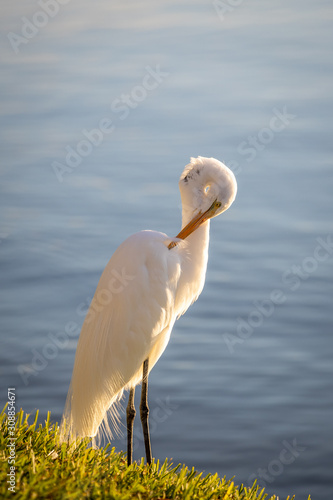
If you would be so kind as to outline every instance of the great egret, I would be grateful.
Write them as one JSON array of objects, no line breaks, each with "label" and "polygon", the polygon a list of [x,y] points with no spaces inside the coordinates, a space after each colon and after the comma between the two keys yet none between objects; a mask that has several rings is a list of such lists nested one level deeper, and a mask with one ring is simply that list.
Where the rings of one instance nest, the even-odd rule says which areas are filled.
[{"label": "great egret", "polygon": [[227,210],[234,200],[237,192],[236,180],[231,170],[218,160],[211,158],[192,158],[180,177],[179,185],[182,202],[182,230],[174,239],[161,232],[147,230],[136,233],[124,241],[114,253],[103,272],[81,330],[76,352],[74,367],[63,418],[62,427],[63,439],[89,436],[95,437],[102,422],[111,438],[107,415],[109,409],[114,420],[117,415],[115,403],[121,398],[124,390],[130,390],[127,411],[128,465],[132,462],[133,425],[135,416],[134,397],[135,386],[142,382],[140,412],[144,436],[147,464],[152,460],[148,420],[148,374],[167,346],[174,323],[199,296],[204,286],[208,257],[210,219]]}]

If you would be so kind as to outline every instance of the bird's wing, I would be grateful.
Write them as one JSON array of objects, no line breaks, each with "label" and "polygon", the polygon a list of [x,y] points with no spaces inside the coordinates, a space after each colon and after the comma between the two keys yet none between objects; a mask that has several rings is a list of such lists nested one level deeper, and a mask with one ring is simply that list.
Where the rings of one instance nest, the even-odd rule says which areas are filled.
[{"label": "bird's wing", "polygon": [[143,231],[130,237],[121,244],[108,263],[100,279],[93,299],[83,325],[78,343],[70,390],[68,395],[64,417],[67,421],[67,429],[75,436],[95,436],[102,421],[110,405],[120,398],[124,389],[134,386],[141,380],[142,362],[149,356],[151,368],[162,353],[169,339],[171,330],[177,315],[174,308],[176,292],[181,273],[181,261],[179,252],[168,251],[169,238],[162,233],[151,231]]}]

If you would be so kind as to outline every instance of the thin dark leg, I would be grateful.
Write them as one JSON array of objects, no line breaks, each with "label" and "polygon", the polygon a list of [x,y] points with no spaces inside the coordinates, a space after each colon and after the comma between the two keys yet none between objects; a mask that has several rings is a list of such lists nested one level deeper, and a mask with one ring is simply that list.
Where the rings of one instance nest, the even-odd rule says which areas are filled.
[{"label": "thin dark leg", "polygon": [[140,414],[142,425],[145,445],[146,455],[147,464],[151,464],[151,459],[152,459],[149,429],[148,417],[149,413],[148,402],[148,365],[149,360],[147,358],[143,364],[143,370],[142,387],[140,409]]},{"label": "thin dark leg", "polygon": [[134,421],[136,413],[134,402],[135,388],[130,389],[130,390],[127,408],[126,415],[127,413],[127,460],[128,466],[132,464],[133,444],[133,431]]}]

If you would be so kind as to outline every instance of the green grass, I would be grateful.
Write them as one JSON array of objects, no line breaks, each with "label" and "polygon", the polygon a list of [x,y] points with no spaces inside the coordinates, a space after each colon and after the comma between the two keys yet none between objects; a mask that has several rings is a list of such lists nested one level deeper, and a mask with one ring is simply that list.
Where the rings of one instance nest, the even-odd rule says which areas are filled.
[{"label": "green grass", "polygon": [[[233,481],[219,478],[217,474],[204,476],[182,465],[175,467],[166,460],[163,464],[154,461],[149,467],[142,461],[127,467],[125,454],[115,452],[110,446],[100,449],[87,448],[90,439],[81,440],[75,447],[65,443],[59,444],[59,428],[57,424],[50,424],[50,413],[44,425],[37,426],[38,410],[31,425],[28,421],[29,416],[22,411],[16,414],[15,430],[9,428],[6,411],[6,405],[0,416],[0,498],[23,499],[93,499],[98,498],[119,500],[142,499],[171,499],[206,500],[210,499],[239,500],[268,500],[264,490],[255,485],[250,488],[235,485]],[[8,446],[11,442],[16,444],[12,449],[12,458],[15,452],[15,492],[9,491],[10,483],[7,483],[10,471],[10,450]],[[16,441],[9,441],[14,433]],[[274,496],[270,500],[278,498]]]}]

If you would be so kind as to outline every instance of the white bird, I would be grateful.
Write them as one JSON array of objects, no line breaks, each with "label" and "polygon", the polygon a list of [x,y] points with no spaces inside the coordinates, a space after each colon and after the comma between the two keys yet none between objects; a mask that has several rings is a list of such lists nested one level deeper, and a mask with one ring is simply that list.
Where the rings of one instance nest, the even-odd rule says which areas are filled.
[{"label": "white bird", "polygon": [[134,397],[135,386],[142,382],[140,412],[144,435],[147,463],[151,463],[151,450],[149,434],[147,393],[149,373],[167,346],[174,323],[199,296],[204,286],[208,257],[210,219],[227,210],[234,200],[237,192],[236,180],[231,170],[218,160],[211,158],[192,158],[180,177],[179,185],[182,202],[182,230],[174,239],[161,232],[147,230],[136,233],[125,240],[114,253],[103,272],[81,330],[76,352],[74,367],[62,423],[62,439],[90,436],[95,437],[102,422],[106,431],[110,432],[107,419],[108,412],[115,419],[117,412],[115,403],[119,401],[125,389],[130,391],[127,409],[128,465],[132,462],[133,421],[135,416]]}]

